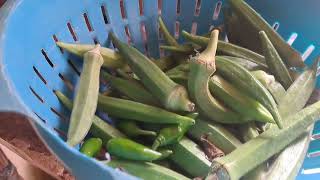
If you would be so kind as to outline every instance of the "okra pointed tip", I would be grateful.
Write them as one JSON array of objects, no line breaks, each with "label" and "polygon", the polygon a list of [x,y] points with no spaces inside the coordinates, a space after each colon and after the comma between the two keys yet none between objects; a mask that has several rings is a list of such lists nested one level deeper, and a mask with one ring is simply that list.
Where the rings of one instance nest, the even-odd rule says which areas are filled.
[{"label": "okra pointed tip", "polygon": [[157,133],[153,131],[141,130],[140,133],[140,135],[151,136],[157,136]]},{"label": "okra pointed tip", "polygon": [[152,150],[157,150],[158,148],[161,144],[159,141],[159,140],[156,139],[152,145]]}]

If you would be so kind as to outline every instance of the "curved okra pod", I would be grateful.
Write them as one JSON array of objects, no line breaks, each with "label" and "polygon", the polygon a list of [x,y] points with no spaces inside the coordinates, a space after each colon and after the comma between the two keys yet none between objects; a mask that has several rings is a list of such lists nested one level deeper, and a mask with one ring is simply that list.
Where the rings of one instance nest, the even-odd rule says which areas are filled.
[{"label": "curved okra pod", "polygon": [[282,128],[281,121],[281,117],[279,112],[277,108],[277,105],[272,96],[266,88],[247,70],[241,66],[225,58],[219,57],[217,57],[216,60],[217,67],[217,71],[222,77],[231,82],[237,87],[239,87],[242,91],[243,92],[249,95],[255,99],[268,109],[279,128]]},{"label": "curved okra pod", "polygon": [[111,116],[119,118],[139,121],[148,123],[163,124],[178,124],[183,123],[191,125],[195,123],[194,119],[170,112],[160,108],[140,103],[128,100],[127,100],[105,96],[100,95],[98,99],[98,109],[107,112]]},{"label": "curved okra pod", "polygon": [[80,153],[81,152],[86,155],[90,157],[93,157],[97,155],[100,151],[102,147],[102,140],[99,138],[91,138],[87,140],[82,144],[82,145],[80,149]]},{"label": "curved okra pod", "polygon": [[[104,145],[105,144],[110,140],[110,139],[118,137],[126,137],[124,134],[117,129],[107,123],[101,119],[97,116],[94,116],[93,119],[92,125],[89,131],[93,136],[102,139]],[[73,106],[73,102],[63,94],[59,91],[54,91],[54,92],[59,100],[67,109],[72,110]]]},{"label": "curved okra pod", "polygon": [[129,65],[135,74],[139,77],[141,81],[144,85],[150,92],[150,93],[160,101],[164,107],[170,110],[177,111],[193,111],[195,105],[189,99],[187,91],[184,87],[175,83],[162,71],[144,55],[134,48],[122,42],[118,39],[116,37],[113,33],[109,33],[115,45],[119,50],[119,51],[127,61]]},{"label": "curved okra pod", "polygon": [[172,46],[179,46],[179,45],[175,38],[171,35],[163,21],[160,15],[158,18],[158,19],[160,31],[163,33],[163,36],[167,44],[168,44]]},{"label": "curved okra pod", "polygon": [[218,97],[223,101],[225,105],[229,107],[233,110],[246,117],[250,117],[255,120],[267,123],[275,123],[271,114],[270,113],[264,106],[254,99],[250,98],[250,97],[243,93],[242,93],[228,82],[219,76],[215,75],[211,77],[211,81],[209,82],[209,86],[210,92]]},{"label": "curved okra pod", "polygon": [[285,89],[288,89],[293,82],[293,81],[290,74],[288,69],[284,63],[283,62],[277,51],[274,47],[270,40],[264,31],[260,31],[259,33],[264,55],[266,60],[267,66],[268,64],[269,69],[275,77],[277,81],[278,81],[282,84]]},{"label": "curved okra pod", "polygon": [[99,90],[99,81],[100,69],[103,62],[103,59],[99,51],[100,47],[99,45],[93,49],[84,54],[84,61],[83,70],[81,74],[80,79],[79,88],[75,98],[74,106],[72,110],[68,132],[67,138],[67,142],[70,146],[74,146],[82,141],[87,134],[91,126],[92,122],[96,109]]},{"label": "curved okra pod", "polygon": [[176,180],[190,180],[190,179],[172,170],[153,163],[147,162],[141,162],[125,160],[119,160],[113,159],[110,161],[106,162],[106,165],[110,166],[114,168],[120,168],[132,175],[133,175],[142,179],[148,180],[155,179]]},{"label": "curved okra pod", "polygon": [[155,106],[159,104],[155,98],[137,81],[134,79],[124,79],[113,76],[108,73],[103,71],[102,74],[103,77],[111,83],[111,87],[115,88],[117,90],[121,93],[133,100],[137,102],[144,103],[144,104],[153,105]]},{"label": "curved okra pod", "polygon": [[157,134],[157,133],[153,131],[149,131],[141,129],[136,123],[136,122],[128,120],[119,120],[119,121],[116,126],[117,126],[117,128],[128,136],[130,137],[143,136],[156,136]]},{"label": "curved okra pod", "polygon": [[152,161],[161,158],[162,154],[159,152],[153,150],[141,144],[135,142],[129,139],[123,138],[112,138],[107,144],[107,150],[111,155],[129,160],[144,161]]},{"label": "curved okra pod", "polygon": [[[261,52],[260,47],[255,43],[259,41],[259,31],[265,31],[269,38],[272,43],[287,66],[292,67],[303,67],[305,66],[301,56],[299,52],[298,52],[283,39],[264,19],[252,8],[243,0],[229,0],[228,2],[230,6],[232,11],[238,19],[239,25],[236,29],[241,29],[241,32],[247,32],[237,36],[238,41],[237,42],[246,47],[257,50],[257,51]],[[250,37],[243,35],[244,34],[248,34]]]},{"label": "curved okra pod", "polygon": [[307,107],[291,116],[287,117],[283,122],[284,124],[284,128],[279,130],[275,125],[255,138],[242,145],[235,150],[229,154],[223,157],[215,159],[212,164],[209,175],[206,179],[210,179],[211,176],[215,176],[219,179],[228,179],[233,180],[238,179],[248,172],[256,167],[274,155],[279,152],[304,133],[306,133],[306,129],[313,123],[320,118],[320,101],[314,104]]},{"label": "curved okra pod", "polygon": [[152,147],[152,149],[156,150],[159,147],[167,145],[174,144],[180,141],[181,139],[188,130],[190,127],[190,125],[186,125],[182,123],[178,125],[174,125],[167,127],[164,128],[159,131],[158,135],[154,141]]},{"label": "curved okra pod", "polygon": [[242,117],[238,114],[231,111],[221,105],[210,93],[208,83],[210,78],[216,70],[215,63],[215,56],[217,45],[219,31],[215,29],[212,33],[210,41],[206,50],[205,50],[200,54],[195,57],[195,60],[190,61],[190,70],[189,74],[188,87],[191,97],[196,104],[197,108],[200,114],[211,120],[216,121],[222,123],[237,123],[242,121]]},{"label": "curved okra pod", "polygon": [[[234,44],[225,42],[220,40],[218,43],[217,52],[225,55],[243,58],[248,60],[252,62],[262,66],[266,66],[265,58],[261,55],[250,50],[236,45]],[[192,42],[201,46],[201,47],[205,47],[207,46],[209,42],[209,38],[204,37],[200,36],[193,35],[185,31],[182,31],[182,36],[188,40]]]}]

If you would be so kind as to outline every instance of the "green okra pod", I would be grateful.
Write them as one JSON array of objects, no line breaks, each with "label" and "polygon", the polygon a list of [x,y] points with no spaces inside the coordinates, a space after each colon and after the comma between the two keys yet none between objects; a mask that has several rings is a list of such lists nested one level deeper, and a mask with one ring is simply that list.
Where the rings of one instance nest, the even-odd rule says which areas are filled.
[{"label": "green okra pod", "polygon": [[[255,44],[259,41],[259,31],[265,31],[270,40],[278,52],[280,56],[287,66],[292,67],[303,67],[305,66],[301,56],[299,52],[298,52],[285,41],[266,21],[251,7],[243,0],[229,0],[228,2],[231,8],[231,12],[235,14],[234,16],[238,18],[237,25],[240,25],[235,29],[229,28],[230,35],[233,30],[241,29],[241,30],[237,37],[237,43],[245,47],[249,47],[251,49],[261,52],[261,48]],[[224,23],[228,25],[228,22]],[[245,31],[247,33],[241,33]],[[232,38],[229,39],[232,40]]]},{"label": "green okra pod", "polygon": [[119,91],[121,93],[133,100],[137,102],[144,103],[144,104],[153,105],[155,106],[159,104],[157,101],[150,92],[147,91],[137,80],[133,79],[124,79],[113,76],[106,72],[102,72],[103,77],[110,82],[112,87]]},{"label": "green okra pod", "polygon": [[140,103],[128,100],[127,100],[105,96],[100,95],[98,99],[98,109],[107,112],[111,116],[119,118],[132,120],[144,122],[148,123],[163,124],[178,124],[182,123],[191,125],[194,124],[194,120],[188,117],[182,116],[178,114],[171,112],[165,110],[160,108]]},{"label": "green okra pod", "polygon": [[158,18],[158,19],[160,31],[163,33],[163,36],[167,44],[168,44],[172,46],[179,46],[179,45],[175,38],[171,35],[163,21],[160,15]]},{"label": "green okra pod", "polygon": [[147,162],[141,162],[125,160],[116,160],[114,159],[105,163],[105,164],[114,168],[120,168],[132,175],[147,180],[155,179],[176,180],[190,180],[190,179],[176,172],[169,169],[153,163]]},{"label": "green okra pod", "polygon": [[169,157],[172,162],[180,168],[189,174],[193,177],[203,177],[207,175],[209,171],[211,162],[207,159],[204,153],[199,147],[196,143],[187,138],[182,138],[178,143],[171,146],[173,151],[173,154]]},{"label": "green okra pod", "polygon": [[277,81],[278,81],[282,84],[285,89],[288,89],[293,82],[293,79],[292,79],[288,69],[284,63],[283,62],[277,51],[274,47],[270,40],[264,31],[260,31],[259,33],[263,51],[264,57],[265,55],[266,62],[269,68],[269,69],[275,77]]},{"label": "green okra pod", "polygon": [[144,86],[149,90],[151,94],[161,102],[164,107],[170,110],[179,111],[193,111],[195,105],[189,99],[187,91],[184,87],[175,83],[162,71],[144,55],[134,48],[124,43],[117,39],[113,33],[109,33],[115,45],[119,50],[119,51],[126,60],[133,71],[140,79]]},{"label": "green okra pod", "polygon": [[144,161],[151,161],[159,159],[162,155],[158,152],[151,149],[141,144],[135,142],[129,139],[123,138],[112,138],[107,144],[107,150],[111,155],[129,160]]},{"label": "green okra pod", "polygon": [[96,109],[99,90],[99,79],[100,69],[103,62],[103,59],[100,53],[99,48],[100,50],[100,44],[93,49],[84,54],[84,61],[83,70],[80,77],[79,89],[76,93],[76,95],[73,109],[72,110],[68,132],[67,139],[67,143],[72,146],[74,146],[82,141],[87,134],[91,126],[92,122]]},{"label": "green okra pod", "polygon": [[286,91],[282,85],[278,82],[275,80],[274,76],[268,74],[264,71],[259,70],[257,71],[253,71],[251,72],[254,77],[258,80],[259,80],[262,85],[266,88],[267,88],[269,92],[270,92],[274,99],[277,103],[278,104],[280,103],[282,98],[285,96],[286,92]]},{"label": "green okra pod", "polygon": [[[238,46],[234,44],[225,42],[220,40],[218,43],[217,52],[222,54],[225,55],[243,58],[248,60],[252,62],[262,66],[266,66],[265,57],[248,49]],[[185,31],[182,31],[182,36],[188,40],[192,42],[197,44],[202,47],[206,47],[209,41],[209,38],[193,35]]]},{"label": "green okra pod", "polygon": [[256,123],[251,122],[250,123],[244,124],[239,127],[239,129],[242,141],[245,142],[249,141],[249,140],[254,138],[258,136],[259,134],[258,130],[257,132],[257,128],[255,124]]},{"label": "green okra pod", "polygon": [[152,131],[144,130],[139,127],[134,121],[130,120],[120,120],[117,123],[116,127],[119,128],[120,131],[124,133],[128,136],[130,137],[143,136],[156,136],[157,134],[156,132]]},{"label": "green okra pod", "polygon": [[[94,116],[92,125],[89,131],[93,136],[102,139],[104,145],[105,144],[110,140],[110,139],[118,137],[126,137],[126,135],[125,135],[117,129],[107,123],[101,119],[97,116]],[[72,110],[73,106],[73,102],[67,97],[59,91],[55,91],[55,93],[59,100],[64,106],[70,110]]]},{"label": "green okra pod", "polygon": [[102,147],[102,140],[99,138],[91,138],[87,140],[82,144],[82,145],[80,149],[80,153],[81,152],[86,155],[90,157],[93,157],[97,155],[100,151]]},{"label": "green okra pod", "polygon": [[228,179],[233,180],[238,179],[248,172],[256,167],[275,154],[279,152],[287,146],[293,141],[305,133],[307,128],[313,123],[320,118],[320,101],[314,104],[309,106],[293,115],[288,117],[283,121],[284,125],[284,128],[280,130],[275,126],[272,127],[263,133],[239,147],[228,155],[220,158],[215,159],[211,167],[209,175],[207,178],[209,180],[212,175],[217,176],[218,179]]},{"label": "green okra pod", "polygon": [[224,123],[240,123],[243,121],[244,117],[226,108],[217,101],[210,93],[208,83],[210,78],[216,70],[215,61],[215,56],[217,45],[219,31],[214,29],[211,36],[210,41],[206,50],[196,56],[195,59],[190,62],[190,69],[188,83],[188,89],[191,97],[196,104],[198,110],[200,114],[213,121]]},{"label": "green okra pod", "polygon": [[266,88],[247,70],[241,66],[227,59],[220,57],[216,57],[217,71],[222,77],[231,82],[237,87],[239,87],[242,91],[242,92],[246,93],[260,102],[263,106],[267,108],[272,115],[275,121],[279,128],[282,128],[281,121],[281,117],[279,112],[277,108],[277,105],[272,96]]},{"label": "green okra pod", "polygon": [[248,70],[250,71],[257,70],[262,70],[267,71],[268,69],[269,68],[265,65],[261,65],[261,64],[259,65],[251,61],[241,57],[225,56],[221,56],[223,57],[233,61],[242,66]]},{"label": "green okra pod", "polygon": [[261,104],[259,102],[243,93],[242,93],[228,82],[219,76],[215,75],[211,77],[211,81],[209,82],[209,86],[210,92],[218,97],[223,101],[225,105],[229,107],[243,116],[247,117],[251,117],[257,121],[259,121],[269,123],[275,123],[272,116],[268,110]]}]

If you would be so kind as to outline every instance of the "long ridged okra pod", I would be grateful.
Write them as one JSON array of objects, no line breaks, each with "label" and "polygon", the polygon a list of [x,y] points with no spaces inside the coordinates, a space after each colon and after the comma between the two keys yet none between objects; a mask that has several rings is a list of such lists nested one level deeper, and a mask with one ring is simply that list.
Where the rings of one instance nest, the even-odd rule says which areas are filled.
[{"label": "long ridged okra pod", "polygon": [[[218,53],[222,53],[224,55],[232,56],[236,57],[240,57],[248,60],[262,66],[266,66],[265,57],[248,49],[238,46],[234,44],[225,42],[220,40],[218,43],[217,51]],[[209,41],[209,38],[200,36],[193,35],[185,31],[182,31],[182,36],[188,40],[201,46],[202,47],[206,47]]]},{"label": "long ridged okra pod", "polygon": [[260,102],[263,106],[267,108],[272,115],[275,121],[279,128],[282,128],[281,121],[281,117],[279,112],[277,108],[277,105],[272,96],[266,88],[247,70],[241,66],[225,58],[220,57],[216,57],[217,71],[221,76],[230,82],[233,82],[235,86],[241,88],[242,92],[246,93]]},{"label": "long ridged okra pod", "polygon": [[238,121],[242,121],[242,117],[238,114],[231,111],[221,106],[215,98],[210,94],[208,83],[210,78],[216,70],[215,60],[215,56],[217,45],[219,31],[215,29],[212,33],[207,49],[200,54],[195,57],[195,59],[190,62],[190,70],[189,74],[188,87],[191,97],[196,104],[198,110],[200,114],[211,120],[223,123],[237,123]]},{"label": "long ridged okra pod", "polygon": [[176,172],[169,169],[153,163],[147,162],[141,162],[125,160],[119,160],[113,159],[105,164],[114,168],[119,168],[123,169],[130,174],[143,179],[148,180],[155,179],[176,180],[190,180],[190,179]]},{"label": "long ridged okra pod", "polygon": [[[97,116],[94,116],[93,118],[93,122],[89,132],[95,137],[102,139],[104,145],[105,144],[110,140],[110,139],[118,137],[126,137],[126,135],[125,135],[117,129],[107,123],[101,119]],[[55,91],[55,93],[60,102],[64,105],[67,109],[72,110],[73,106],[73,102],[67,97],[59,91]]]},{"label": "long ridged okra pod", "polygon": [[80,149],[80,153],[81,152],[86,155],[90,157],[94,157],[101,150],[102,146],[102,140],[99,138],[91,138],[87,140],[82,144],[82,145]]},{"label": "long ridged okra pod", "polygon": [[223,101],[225,105],[229,107],[243,116],[247,117],[251,117],[257,121],[259,121],[269,123],[275,123],[271,114],[270,113],[264,106],[254,99],[250,98],[250,97],[243,93],[242,93],[228,82],[219,76],[215,75],[211,77],[209,84],[209,86],[210,92],[218,97]]},{"label": "long ridged okra pod", "polygon": [[105,96],[100,95],[98,101],[98,109],[106,112],[110,115],[118,118],[134,120],[148,123],[163,124],[178,124],[183,123],[192,125],[195,121],[191,118],[187,117],[171,112],[165,110],[160,108],[140,103],[128,100],[127,100]]},{"label": "long ridged okra pod", "polygon": [[270,40],[264,31],[260,31],[259,33],[260,37],[264,56],[265,56],[266,62],[269,68],[269,69],[275,77],[277,81],[279,81],[287,90],[293,82],[293,81],[290,74],[288,69],[284,63],[283,62],[277,51],[274,47]]},{"label": "long ridged okra pod", "polygon": [[96,109],[99,90],[99,81],[100,69],[103,62],[103,59],[100,53],[100,44],[93,49],[84,54],[84,61],[83,70],[80,77],[79,88],[76,94],[74,105],[72,110],[68,132],[67,139],[67,143],[72,146],[74,146],[82,141],[87,134],[91,126],[92,122]]},{"label": "long ridged okra pod", "polygon": [[111,155],[129,160],[144,161],[151,161],[159,159],[162,155],[161,153],[153,150],[141,144],[135,142],[129,139],[123,138],[112,138],[107,144],[107,150]]},{"label": "long ridged okra pod", "polygon": [[117,77],[113,76],[106,72],[102,72],[103,77],[111,83],[111,86],[117,90],[124,95],[137,102],[144,103],[144,104],[153,105],[155,106],[159,104],[152,94],[145,89],[142,84],[140,84],[137,80],[133,79],[124,79]]},{"label": "long ridged okra pod", "polygon": [[124,133],[128,136],[130,137],[143,136],[156,136],[157,134],[156,132],[152,131],[144,130],[139,127],[134,121],[130,120],[120,120],[117,123],[116,127],[119,128],[120,131]]},{"label": "long ridged okra pod", "polygon": [[160,15],[158,18],[158,19],[160,31],[163,33],[163,36],[167,44],[171,45],[172,46],[179,46],[179,45],[175,38],[171,35],[162,19]]},{"label": "long ridged okra pod", "polygon": [[[247,32],[241,34],[239,33],[236,37],[238,41],[237,42],[245,47],[256,50],[261,52],[261,48],[255,43],[259,41],[259,31],[265,31],[274,46],[285,63],[290,67],[303,67],[305,66],[301,56],[299,52],[298,52],[285,41],[266,21],[251,7],[243,0],[229,0],[228,2],[230,6],[232,11],[238,19],[238,25],[237,29],[241,29],[240,33],[241,32]],[[230,30],[230,35],[232,32],[232,27]]]},{"label": "long ridged okra pod", "polygon": [[184,87],[175,83],[162,71],[144,55],[134,48],[124,43],[117,39],[113,33],[109,33],[115,45],[119,50],[119,51],[126,60],[133,71],[140,79],[144,85],[150,92],[155,97],[161,102],[164,107],[170,110],[179,111],[193,111],[195,105],[189,99],[187,91]]},{"label": "long ridged okra pod", "polygon": [[287,117],[287,119],[283,121],[284,125],[284,128],[280,130],[275,126],[272,127],[263,133],[239,147],[228,155],[220,158],[215,159],[211,167],[210,174],[206,179],[210,179],[210,176],[215,175],[219,179],[227,179],[234,180],[238,179],[248,172],[256,167],[275,154],[279,152],[283,149],[293,141],[302,135],[310,125],[320,118],[320,102],[318,102],[312,105],[311,105],[291,116]]}]

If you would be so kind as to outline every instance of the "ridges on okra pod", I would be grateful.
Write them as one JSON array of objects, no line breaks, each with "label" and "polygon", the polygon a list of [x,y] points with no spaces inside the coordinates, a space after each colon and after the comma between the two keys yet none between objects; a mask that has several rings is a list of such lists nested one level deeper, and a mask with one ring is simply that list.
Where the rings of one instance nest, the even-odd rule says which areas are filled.
[{"label": "ridges on okra pod", "polygon": [[208,83],[210,78],[216,70],[215,61],[215,55],[216,51],[219,32],[218,30],[213,30],[211,36],[210,41],[207,48],[202,53],[197,55],[190,63],[190,70],[189,74],[188,87],[191,97],[196,104],[198,112],[210,120],[216,121],[222,123],[236,123],[242,120],[240,115],[222,106],[210,93]]},{"label": "ridges on okra pod", "polygon": [[79,88],[76,94],[74,105],[72,110],[68,132],[67,141],[68,145],[74,146],[82,141],[87,134],[91,126],[94,115],[96,110],[99,90],[99,78],[101,65],[103,64],[103,59],[100,53],[100,44],[93,49],[84,54],[84,61],[83,70],[81,74],[80,79]]},{"label": "ridges on okra pod", "polygon": [[119,51],[127,61],[129,65],[135,74],[139,77],[141,81],[144,85],[150,92],[155,97],[161,102],[164,107],[170,110],[177,111],[193,111],[195,106],[189,99],[187,91],[184,87],[175,83],[162,71],[144,55],[134,48],[122,42],[118,39],[116,37],[113,33],[109,33],[115,45],[119,50]]},{"label": "ridges on okra pod", "polygon": [[217,69],[218,74],[219,74],[224,78],[230,82],[233,82],[236,87],[239,87],[242,91],[250,96],[255,99],[268,109],[279,128],[282,128],[281,121],[281,117],[279,112],[277,108],[277,105],[272,96],[266,88],[247,70],[241,66],[225,58],[221,57],[217,57],[216,59]]}]

